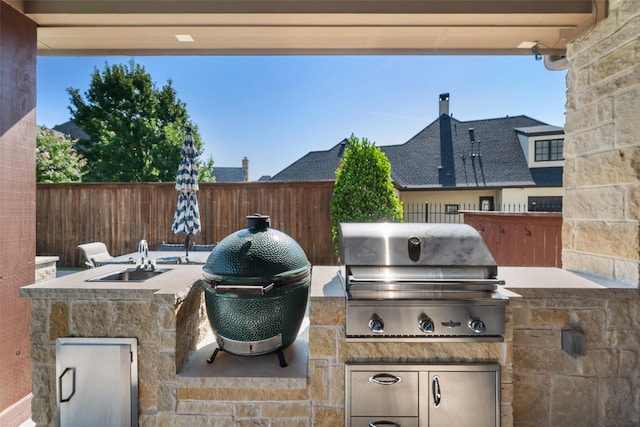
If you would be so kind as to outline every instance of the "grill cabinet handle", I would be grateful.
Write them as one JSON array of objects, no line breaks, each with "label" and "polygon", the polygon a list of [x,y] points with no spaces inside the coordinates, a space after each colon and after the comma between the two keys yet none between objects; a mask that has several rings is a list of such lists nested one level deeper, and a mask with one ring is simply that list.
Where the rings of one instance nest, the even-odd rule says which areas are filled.
[{"label": "grill cabinet handle", "polygon": [[370,382],[381,385],[392,385],[400,382],[401,378],[397,376],[390,374],[384,373],[380,373],[382,374],[377,374],[370,377],[369,380]]},{"label": "grill cabinet handle", "polygon": [[[75,368],[71,367],[67,367],[58,378],[58,385],[60,397],[60,403],[69,402],[74,395],[76,391],[76,384]],[[70,392],[67,396],[63,398],[63,377],[69,372],[71,372],[71,382],[72,388]]]},{"label": "grill cabinet handle", "polygon": [[434,407],[437,408],[440,406],[441,398],[441,391],[439,381],[439,377],[434,375],[432,385],[432,392],[434,400]]},{"label": "grill cabinet handle", "polygon": [[387,426],[400,427],[401,427],[401,424],[391,421],[376,421],[369,423],[369,427]]}]

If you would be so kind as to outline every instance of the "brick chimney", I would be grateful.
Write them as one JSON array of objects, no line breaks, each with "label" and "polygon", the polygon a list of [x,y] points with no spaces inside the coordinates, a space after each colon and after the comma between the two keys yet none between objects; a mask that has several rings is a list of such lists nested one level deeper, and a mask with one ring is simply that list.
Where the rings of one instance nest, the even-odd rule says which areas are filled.
[{"label": "brick chimney", "polygon": [[445,115],[449,116],[449,93],[444,93],[439,95],[439,116]]},{"label": "brick chimney", "polygon": [[246,156],[245,156],[242,161],[242,168],[244,172],[244,181],[247,182],[249,181],[249,161]]}]

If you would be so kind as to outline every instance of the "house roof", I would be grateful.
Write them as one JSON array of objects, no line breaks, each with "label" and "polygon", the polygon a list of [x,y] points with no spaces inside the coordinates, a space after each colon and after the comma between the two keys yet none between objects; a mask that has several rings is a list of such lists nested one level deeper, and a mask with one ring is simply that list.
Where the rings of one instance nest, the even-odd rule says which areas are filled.
[{"label": "house roof", "polygon": [[347,145],[347,140],[345,139],[327,151],[314,151],[310,152],[269,179],[273,181],[302,181],[331,180],[335,179],[335,174]]},{"label": "house roof", "polygon": [[[398,188],[409,190],[447,188],[508,187],[521,186],[562,186],[562,168],[529,168],[516,134],[516,128],[533,133],[543,132],[562,133],[562,129],[522,115],[518,116],[483,120],[461,121],[443,114],[404,144],[379,147],[386,155],[390,162],[392,179]],[[306,180],[335,179],[335,171],[339,164],[346,141],[342,140],[329,150],[311,152],[272,177],[271,180]],[[473,129],[474,143],[471,143],[469,129]]]},{"label": "house roof", "polygon": [[216,182],[245,182],[245,175],[244,171],[242,167],[214,167],[213,172],[214,177]]},{"label": "house roof", "polygon": [[62,133],[69,136],[73,140],[88,140],[90,139],[89,135],[72,121],[68,121],[62,124],[57,125],[52,128],[54,130]]}]

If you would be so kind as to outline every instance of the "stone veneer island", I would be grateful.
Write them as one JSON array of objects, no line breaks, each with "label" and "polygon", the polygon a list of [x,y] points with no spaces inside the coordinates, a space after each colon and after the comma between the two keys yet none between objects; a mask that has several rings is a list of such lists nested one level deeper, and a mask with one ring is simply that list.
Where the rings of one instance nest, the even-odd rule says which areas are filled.
[{"label": "stone veneer island", "polygon": [[[172,270],[142,284],[85,282],[89,278],[122,268],[114,264],[21,288],[21,296],[32,299],[31,329],[32,387],[32,418],[37,426],[56,426],[56,364],[55,343],[57,337],[136,337],[138,344],[138,418],[140,426],[334,426],[344,424],[344,363],[499,363],[501,367],[501,426],[532,425],[541,420],[555,421],[605,419],[638,421],[638,366],[638,334],[629,332],[624,321],[640,324],[637,289],[610,289],[563,270],[551,268],[501,268],[499,273],[522,298],[512,293],[504,342],[455,343],[439,342],[346,342],[345,337],[345,292],[336,266],[314,266],[307,319],[297,340],[284,351],[289,366],[280,368],[275,354],[245,357],[221,353],[212,365],[206,363],[214,347],[201,288],[201,266],[174,265]],[[578,358],[562,351],[560,340],[562,327],[590,325],[585,334],[588,355]],[[596,405],[617,386],[626,390],[613,405]],[[585,394],[582,386],[602,384]]]}]

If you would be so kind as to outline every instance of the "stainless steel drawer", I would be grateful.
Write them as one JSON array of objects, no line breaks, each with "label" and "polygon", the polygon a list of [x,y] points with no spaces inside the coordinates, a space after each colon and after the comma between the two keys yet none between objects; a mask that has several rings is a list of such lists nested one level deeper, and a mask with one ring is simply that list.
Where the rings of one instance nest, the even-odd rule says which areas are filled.
[{"label": "stainless steel drawer", "polygon": [[366,417],[351,417],[350,427],[373,427],[371,426],[380,427],[419,427],[419,418],[415,417],[393,417],[391,418],[387,417],[383,418],[379,417],[378,418]]},{"label": "stainless steel drawer", "polygon": [[352,427],[377,425],[379,427],[407,426],[452,427],[495,427],[500,425],[500,387],[501,381],[500,376],[501,366],[497,363],[437,364],[356,364],[346,363],[345,368],[345,424]]},{"label": "stainless steel drawer", "polygon": [[378,416],[391,417],[418,417],[418,371],[353,371],[350,377],[350,384],[351,388],[349,399],[351,406],[351,416],[361,416],[374,417]]}]

